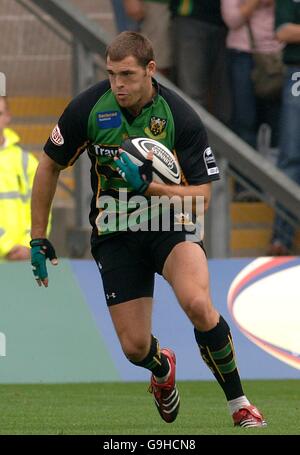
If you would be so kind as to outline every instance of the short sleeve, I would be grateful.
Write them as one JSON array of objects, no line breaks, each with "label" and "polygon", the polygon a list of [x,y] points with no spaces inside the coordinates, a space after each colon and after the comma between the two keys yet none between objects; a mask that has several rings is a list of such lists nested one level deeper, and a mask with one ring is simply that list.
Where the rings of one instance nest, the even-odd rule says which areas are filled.
[{"label": "short sleeve", "polygon": [[49,138],[44,148],[46,154],[56,162],[61,165],[66,166],[72,165],[84,150],[88,142],[87,139],[87,125],[88,119],[80,117],[80,106],[78,106],[78,100],[74,99],[68,106],[60,117]]},{"label": "short sleeve", "polygon": [[187,183],[195,185],[207,183],[220,178],[219,171],[213,152],[209,146],[206,131],[199,117],[195,113],[195,119],[190,115],[186,128],[183,128],[180,136],[179,136],[175,146],[176,153],[183,173]]},{"label": "short sleeve", "polygon": [[168,104],[171,111],[174,123],[174,151],[178,160],[186,182],[191,185],[198,185],[207,183],[220,179],[219,170],[214,155],[209,145],[206,130],[201,120],[192,107],[173,91],[163,86],[160,86],[162,95]]},{"label": "short sleeve", "polygon": [[44,148],[46,154],[56,162],[61,165],[66,166],[72,165],[85,150],[89,143],[88,132],[88,123],[90,114],[94,106],[102,95],[110,88],[109,81],[105,80],[90,87],[71,101],[59,119],[57,124],[54,128]]}]

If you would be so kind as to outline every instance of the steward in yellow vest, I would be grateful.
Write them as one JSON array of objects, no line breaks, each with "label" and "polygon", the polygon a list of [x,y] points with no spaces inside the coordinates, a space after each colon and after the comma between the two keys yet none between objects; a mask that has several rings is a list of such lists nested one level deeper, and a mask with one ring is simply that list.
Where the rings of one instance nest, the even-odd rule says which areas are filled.
[{"label": "steward in yellow vest", "polygon": [[14,131],[8,128],[1,129],[1,125],[4,105],[3,98],[0,98],[0,259],[16,260],[20,260],[29,258],[30,225],[30,212],[31,192],[33,180],[38,163],[37,159],[30,153],[26,152],[18,145],[20,138]]}]

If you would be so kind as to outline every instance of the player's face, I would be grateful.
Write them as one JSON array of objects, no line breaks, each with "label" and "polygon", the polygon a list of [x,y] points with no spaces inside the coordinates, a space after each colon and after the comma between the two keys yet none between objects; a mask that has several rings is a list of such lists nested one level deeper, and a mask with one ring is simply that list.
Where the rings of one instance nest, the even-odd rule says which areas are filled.
[{"label": "player's face", "polygon": [[112,90],[120,106],[130,110],[139,112],[139,111],[146,103],[150,101],[153,95],[152,81],[151,78],[154,75],[156,66],[154,61],[149,62],[146,67],[140,66],[134,56],[129,56],[120,61],[112,61],[108,56],[107,63],[107,70]]},{"label": "player's face", "polygon": [[7,107],[6,103],[4,99],[0,98],[0,134],[4,128],[9,124],[11,118],[9,113]]}]

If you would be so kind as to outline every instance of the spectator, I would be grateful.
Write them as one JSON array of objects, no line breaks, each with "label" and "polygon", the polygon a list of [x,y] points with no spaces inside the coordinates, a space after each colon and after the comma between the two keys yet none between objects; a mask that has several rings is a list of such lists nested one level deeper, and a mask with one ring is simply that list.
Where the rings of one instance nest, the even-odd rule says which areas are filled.
[{"label": "spectator", "polygon": [[211,112],[224,123],[228,124],[230,116],[230,99],[228,91],[228,84],[226,66],[226,27],[221,17],[220,0],[206,0],[190,2],[183,2],[179,0],[170,0],[170,5],[172,17],[172,34],[173,56],[175,71],[175,78],[178,86],[195,101]]},{"label": "spectator", "polygon": [[131,18],[126,14],[124,6],[124,0],[111,0],[111,5],[113,9],[115,21],[116,23],[117,32],[120,32],[128,30],[134,31],[138,31],[139,27],[139,26],[138,22],[134,19]]},{"label": "spectator", "polygon": [[227,43],[229,59],[229,68],[232,98],[232,126],[235,132],[250,145],[256,149],[258,125],[264,122],[269,123],[272,128],[272,145],[278,144],[278,123],[280,108],[280,99],[270,100],[255,98],[254,87],[251,77],[253,65],[252,51],[247,23],[250,25],[258,52],[266,53],[279,52],[282,46],[274,35],[274,0],[221,0],[223,18],[229,28]]},{"label": "spectator", "polygon": [[33,155],[26,152],[18,145],[19,139],[18,135],[11,129],[7,127],[11,119],[6,98],[0,96],[0,259],[12,260],[24,260],[30,257],[29,243],[30,239],[30,198],[33,179],[37,166],[37,161]]},{"label": "spectator", "polygon": [[[283,94],[283,99],[280,128],[280,138],[278,168],[293,180],[300,185],[300,107],[300,2],[293,0],[276,0],[276,31],[278,39],[282,42],[286,44],[283,55],[287,68],[284,85]],[[281,217],[277,215],[274,223],[272,239],[268,254],[274,256],[280,256],[289,254],[293,245],[295,230],[290,224]]]},{"label": "spectator", "polygon": [[[282,46],[274,35],[274,0],[221,0],[222,16],[229,29],[227,40],[229,75],[232,100],[232,110],[231,127],[235,133],[251,146],[257,150],[257,135],[260,125],[267,124],[271,127],[271,148],[278,148],[280,107],[281,101],[280,96],[273,99],[259,98],[255,96],[254,85],[251,76],[254,65],[252,54],[253,50],[251,43],[249,26],[251,29],[256,50],[260,53],[271,53],[280,52]],[[244,194],[242,186],[236,185],[237,199],[243,200]]]},{"label": "spectator", "polygon": [[156,59],[158,71],[167,77],[170,76],[172,64],[171,59],[170,26],[170,21],[169,0],[156,0],[152,1],[146,0],[123,0],[123,3],[126,14],[133,20],[139,24],[139,31],[149,38],[152,42]]}]

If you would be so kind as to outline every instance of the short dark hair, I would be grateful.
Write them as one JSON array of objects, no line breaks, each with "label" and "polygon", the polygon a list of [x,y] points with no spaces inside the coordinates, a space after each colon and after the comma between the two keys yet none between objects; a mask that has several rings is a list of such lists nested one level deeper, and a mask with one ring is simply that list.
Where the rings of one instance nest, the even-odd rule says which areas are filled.
[{"label": "short dark hair", "polygon": [[150,40],[146,37],[140,33],[131,31],[124,31],[115,37],[111,44],[107,47],[106,52],[106,59],[109,57],[113,61],[120,61],[129,56],[135,57],[139,65],[145,67],[152,60],[154,60],[154,53],[152,44]]}]

